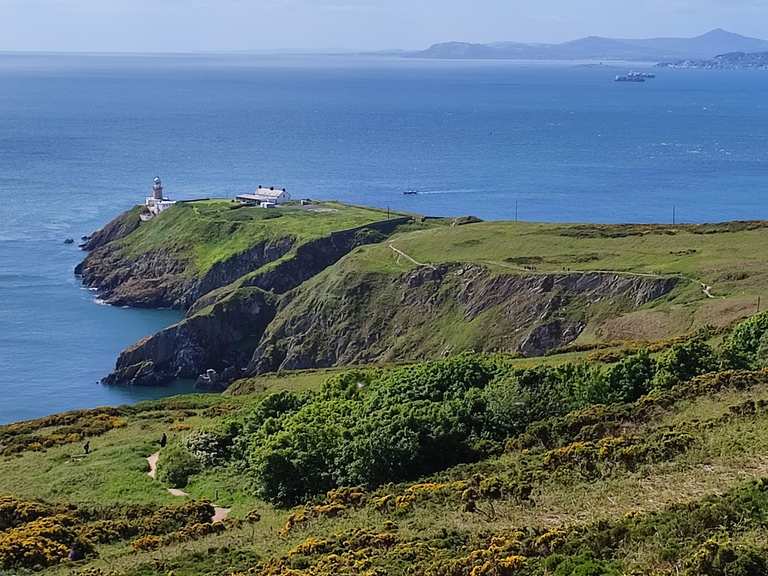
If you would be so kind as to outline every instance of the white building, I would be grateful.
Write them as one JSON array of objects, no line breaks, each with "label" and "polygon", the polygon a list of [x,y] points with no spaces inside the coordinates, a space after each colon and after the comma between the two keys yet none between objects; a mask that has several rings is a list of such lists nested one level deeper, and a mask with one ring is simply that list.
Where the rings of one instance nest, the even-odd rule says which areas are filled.
[{"label": "white building", "polygon": [[253,193],[236,196],[236,200],[243,204],[255,205],[263,207],[272,207],[290,201],[291,197],[289,193],[284,188],[266,187],[261,186]]},{"label": "white building", "polygon": [[148,213],[142,216],[142,220],[148,220],[164,211],[174,205],[177,201],[172,201],[164,196],[164,191],[160,177],[158,176],[153,180],[152,196],[146,198],[145,203]]}]

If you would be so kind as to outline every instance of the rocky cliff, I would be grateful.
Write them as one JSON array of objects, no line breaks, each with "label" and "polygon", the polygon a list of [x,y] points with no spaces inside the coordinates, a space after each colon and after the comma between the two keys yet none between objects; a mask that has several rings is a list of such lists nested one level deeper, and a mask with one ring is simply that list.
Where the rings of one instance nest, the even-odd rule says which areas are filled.
[{"label": "rocky cliff", "polygon": [[[384,362],[412,361],[470,350],[509,352],[533,357],[572,343],[588,329],[592,335],[603,322],[642,307],[670,293],[681,279],[642,274],[587,271],[540,271],[515,264],[516,258],[506,258],[502,264],[481,260],[452,263],[449,258],[498,233],[499,225],[472,224],[458,228],[455,222],[432,221],[414,227],[412,218],[403,217],[307,235],[297,228],[290,234],[280,220],[282,211],[234,211],[228,202],[201,208],[186,206],[152,229],[139,224],[130,212],[91,237],[92,252],[78,269],[85,283],[96,288],[107,302],[149,307],[172,306],[186,310],[185,320],[135,344],[120,355],[114,372],[104,380],[111,384],[159,385],[177,378],[191,378],[220,387],[241,376],[284,370]],[[446,259],[439,264],[422,264],[392,243],[418,250],[421,246]],[[254,239],[242,248],[232,250],[232,236],[240,233],[243,220],[251,227],[238,241]],[[284,212],[310,226],[319,217],[296,209]],[[530,242],[530,233],[542,234],[538,227],[520,231],[520,242]],[[200,253],[217,256],[214,262],[201,266]],[[220,232],[222,218],[230,218],[225,232]],[[188,232],[197,217],[199,231]],[[580,255],[569,254],[568,258],[579,262]],[[186,243],[173,238],[182,233]],[[575,241],[567,238],[568,250]]]},{"label": "rocky cliff", "polygon": [[231,381],[239,375],[238,368],[247,364],[253,348],[276,313],[276,297],[259,289],[252,288],[237,291],[218,301],[210,307],[187,318],[183,321],[141,341],[123,352],[118,359],[115,371],[104,379],[105,384],[160,385],[178,378],[195,379],[208,370],[214,370],[226,380]]},{"label": "rocky cliff", "polygon": [[105,241],[93,243],[94,250],[77,269],[85,284],[97,289],[107,303],[144,307],[177,307],[187,310],[187,317],[181,322],[139,342],[122,353],[117,362],[115,371],[103,380],[109,384],[159,385],[177,378],[195,378],[213,369],[222,382],[232,381],[247,366],[254,349],[277,310],[279,295],[292,289],[322,271],[359,246],[383,241],[401,226],[412,221],[410,217],[400,217],[333,232],[325,236],[300,243],[294,237],[281,237],[268,242],[258,242],[253,247],[216,262],[204,274],[190,275],[190,263],[182,254],[169,250],[151,250],[135,255],[127,252],[121,240],[131,234],[130,229],[112,224],[105,228],[113,233],[97,233]]},{"label": "rocky cliff", "polygon": [[281,370],[388,361],[408,361],[469,350],[518,352],[532,357],[573,342],[591,321],[599,320],[609,310],[612,315],[635,309],[665,295],[675,287],[678,280],[603,273],[537,274],[495,274],[481,265],[447,264],[436,267],[421,267],[401,275],[350,272],[326,275],[318,281],[304,286],[282,301],[276,316],[253,354],[248,370],[252,374]]},{"label": "rocky cliff", "polygon": [[190,274],[191,263],[186,255],[167,249],[156,249],[136,255],[127,254],[119,243],[110,242],[94,250],[76,270],[85,285],[98,291],[102,300],[109,304],[148,308],[177,308],[186,310],[200,298],[211,291],[229,284],[247,274],[281,258],[291,250],[294,244],[294,239],[288,237],[266,242],[260,242],[248,249],[216,264],[208,271],[200,275]]}]

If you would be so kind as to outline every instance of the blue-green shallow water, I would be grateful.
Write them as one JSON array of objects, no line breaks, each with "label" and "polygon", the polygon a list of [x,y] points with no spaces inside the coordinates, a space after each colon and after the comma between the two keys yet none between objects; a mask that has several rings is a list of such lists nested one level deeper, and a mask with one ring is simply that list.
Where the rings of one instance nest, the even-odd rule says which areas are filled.
[{"label": "blue-green shallow water", "polygon": [[[660,71],[658,79],[641,85],[613,83],[612,77],[628,68],[493,62],[431,62],[377,59],[223,56],[141,57],[33,56],[0,55],[0,423],[67,409],[119,403],[178,390],[128,390],[102,387],[96,381],[109,372],[120,349],[179,318],[175,313],[115,309],[96,304],[91,293],[80,288],[71,271],[83,254],[61,241],[87,233],[143,198],[154,175],[160,173],[173,197],[200,197],[248,192],[258,184],[286,186],[297,197],[329,198],[437,215],[474,214],[487,219],[512,219],[517,202],[520,219],[625,222],[669,221],[673,204],[684,221],[768,218],[765,189],[768,182],[768,73]],[[419,196],[402,196],[410,188],[420,191]]]}]

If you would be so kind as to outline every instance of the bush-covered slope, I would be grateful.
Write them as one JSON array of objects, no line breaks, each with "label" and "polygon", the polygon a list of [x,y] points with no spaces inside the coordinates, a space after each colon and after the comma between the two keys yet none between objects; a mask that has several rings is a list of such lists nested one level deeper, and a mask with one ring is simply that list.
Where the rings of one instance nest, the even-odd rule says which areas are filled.
[{"label": "bush-covered slope", "polygon": [[[72,413],[0,428],[3,473],[0,478],[0,569],[92,574],[259,574],[287,576],[378,575],[428,576],[634,574],[765,575],[768,501],[768,375],[761,352],[768,341],[768,314],[762,314],[723,334],[705,334],[644,352],[628,351],[619,362],[592,361],[522,368],[508,356],[467,355],[408,367],[348,371],[330,375],[320,390],[308,374],[265,379],[266,392],[252,397],[201,396],[166,400],[125,408]],[[159,449],[160,482],[146,476],[146,457]],[[224,523],[212,523],[212,507],[199,498],[233,509]],[[184,486],[190,497],[170,496],[161,480]],[[157,447],[162,431],[170,437],[166,449]],[[88,437],[92,451],[86,456],[79,446]]]}]

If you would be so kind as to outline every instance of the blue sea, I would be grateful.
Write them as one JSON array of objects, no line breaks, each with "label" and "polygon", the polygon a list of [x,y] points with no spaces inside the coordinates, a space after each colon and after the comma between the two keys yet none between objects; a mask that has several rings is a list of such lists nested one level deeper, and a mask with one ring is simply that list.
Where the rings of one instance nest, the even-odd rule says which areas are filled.
[{"label": "blue sea", "polygon": [[[87,234],[145,197],[154,175],[162,175],[168,194],[175,198],[229,196],[250,191],[259,184],[285,186],[296,197],[332,199],[436,215],[475,215],[487,219],[512,219],[517,204],[520,220],[627,222],[669,222],[675,205],[679,220],[692,222],[768,218],[768,72],[658,71],[658,78],[643,84],[614,83],[612,78],[630,67],[568,63],[448,62],[358,57],[12,55],[0,53],[0,423],[30,418],[62,410],[122,403],[186,390],[183,385],[160,390],[109,388],[99,384],[123,347],[180,319],[178,312],[119,309],[98,304],[95,294],[81,288],[72,271],[84,254],[62,240]],[[418,190],[417,196],[403,196],[405,190]]]}]

